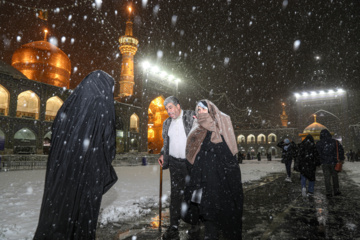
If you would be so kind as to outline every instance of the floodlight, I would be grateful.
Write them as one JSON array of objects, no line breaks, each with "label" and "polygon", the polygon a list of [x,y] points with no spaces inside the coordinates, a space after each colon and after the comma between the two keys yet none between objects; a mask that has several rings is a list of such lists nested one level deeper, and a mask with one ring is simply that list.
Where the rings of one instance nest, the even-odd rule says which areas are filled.
[{"label": "floodlight", "polygon": [[314,91],[312,91],[311,94],[313,96],[317,95],[318,94]]},{"label": "floodlight", "polygon": [[150,69],[150,63],[146,61],[145,60],[142,64],[143,67],[146,71],[149,67]]},{"label": "floodlight", "polygon": [[169,81],[172,81],[175,77],[173,75],[169,75],[168,77]]},{"label": "floodlight", "polygon": [[163,77],[163,78],[167,76],[167,73],[164,71],[160,73],[161,77]]},{"label": "floodlight", "polygon": [[307,95],[308,97],[308,93],[307,92],[303,92],[302,95],[306,97]]},{"label": "floodlight", "polygon": [[328,90],[329,95],[330,94],[334,94],[334,90]]},{"label": "floodlight", "polygon": [[159,72],[159,68],[156,66],[155,66],[150,70],[155,73]]}]

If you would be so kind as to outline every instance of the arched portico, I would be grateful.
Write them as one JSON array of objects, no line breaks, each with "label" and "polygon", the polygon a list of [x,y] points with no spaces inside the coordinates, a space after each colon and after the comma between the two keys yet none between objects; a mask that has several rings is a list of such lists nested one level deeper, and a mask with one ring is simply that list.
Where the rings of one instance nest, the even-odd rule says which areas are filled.
[{"label": "arched portico", "polygon": [[160,96],[151,101],[151,102],[149,106],[148,113],[148,151],[155,154],[160,153],[161,149],[163,145],[162,131],[163,123],[168,117],[167,111],[166,110],[163,104],[165,99],[161,96]]}]

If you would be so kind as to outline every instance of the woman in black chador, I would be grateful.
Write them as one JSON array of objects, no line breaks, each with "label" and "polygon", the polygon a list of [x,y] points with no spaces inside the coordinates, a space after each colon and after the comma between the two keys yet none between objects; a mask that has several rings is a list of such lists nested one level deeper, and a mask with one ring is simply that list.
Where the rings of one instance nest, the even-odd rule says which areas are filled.
[{"label": "woman in black chador", "polygon": [[104,71],[96,71],[91,73],[82,81],[68,98],[59,110],[52,126],[52,132],[51,147],[47,164],[44,193],[41,208],[38,226],[33,239],[67,240],[72,239],[95,239],[95,235],[99,210],[103,194],[118,180],[111,163],[115,156],[115,115],[113,95],[114,79]]},{"label": "woman in black chador", "polygon": [[236,158],[236,154],[238,150],[232,124],[229,116],[223,113],[211,102],[207,100],[202,100],[197,105],[196,110],[197,114],[191,131],[188,136],[186,148],[186,156],[191,168],[190,179],[187,184],[184,198],[189,210],[185,212],[183,207],[184,220],[190,218],[189,222],[196,223],[198,219],[203,220],[205,227],[205,235],[204,239],[218,239],[220,231],[225,239],[234,240],[238,240],[242,238],[242,222],[243,200],[243,192],[239,164]]}]

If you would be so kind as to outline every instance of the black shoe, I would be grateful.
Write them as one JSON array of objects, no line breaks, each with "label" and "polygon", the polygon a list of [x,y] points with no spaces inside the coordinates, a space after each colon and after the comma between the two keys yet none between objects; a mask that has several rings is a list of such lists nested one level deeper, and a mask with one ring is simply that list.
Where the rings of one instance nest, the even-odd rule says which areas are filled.
[{"label": "black shoe", "polygon": [[335,193],[334,196],[338,196],[341,195],[341,192],[339,191]]},{"label": "black shoe", "polygon": [[170,227],[169,227],[163,235],[162,238],[164,240],[177,240],[181,239],[179,237],[179,232],[177,227],[172,227],[174,226]]},{"label": "black shoe", "polygon": [[331,194],[326,194],[327,199],[328,198],[332,198],[333,195]]}]

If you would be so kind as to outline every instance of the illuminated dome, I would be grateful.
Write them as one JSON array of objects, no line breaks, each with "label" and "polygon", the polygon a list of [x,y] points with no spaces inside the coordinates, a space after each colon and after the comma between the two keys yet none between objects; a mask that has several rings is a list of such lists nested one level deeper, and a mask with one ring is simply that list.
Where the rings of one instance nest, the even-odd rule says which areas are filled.
[{"label": "illuminated dome", "polygon": [[328,129],[323,125],[319,123],[315,122],[311,124],[304,129],[303,133],[319,133],[324,129]]},{"label": "illuminated dome", "polygon": [[[305,139],[308,134],[312,135],[315,141],[319,141],[320,139],[320,132],[324,129],[328,129],[325,126],[317,122],[316,121],[316,114],[314,114],[314,122],[308,126],[304,129],[303,133],[300,133],[299,136],[301,137],[302,141]],[[335,133],[331,132],[332,135]]]},{"label": "illuminated dome", "polygon": [[70,60],[66,54],[61,50],[55,46],[46,41],[37,41],[26,44],[22,46],[14,52],[12,59],[12,66],[19,70],[22,73],[29,79],[45,83],[59,87],[64,87],[69,88],[71,69],[71,64]]}]

